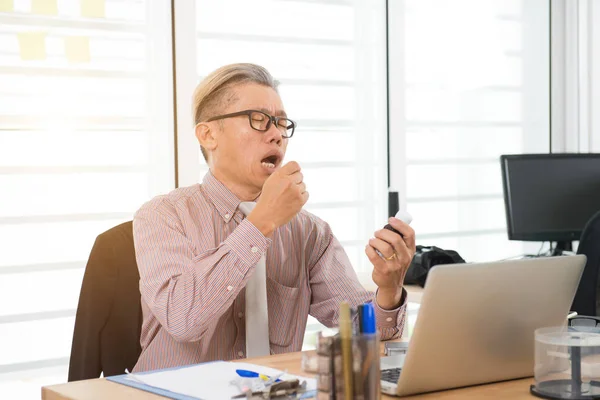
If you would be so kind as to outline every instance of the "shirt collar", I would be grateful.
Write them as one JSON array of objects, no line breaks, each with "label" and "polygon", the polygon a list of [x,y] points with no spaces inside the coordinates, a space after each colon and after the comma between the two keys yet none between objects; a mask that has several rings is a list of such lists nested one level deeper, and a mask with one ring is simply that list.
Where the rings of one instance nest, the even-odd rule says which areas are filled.
[{"label": "shirt collar", "polygon": [[234,215],[241,201],[221,182],[214,176],[210,170],[209,170],[204,177],[201,187],[208,198],[213,204],[225,222],[229,222]]}]

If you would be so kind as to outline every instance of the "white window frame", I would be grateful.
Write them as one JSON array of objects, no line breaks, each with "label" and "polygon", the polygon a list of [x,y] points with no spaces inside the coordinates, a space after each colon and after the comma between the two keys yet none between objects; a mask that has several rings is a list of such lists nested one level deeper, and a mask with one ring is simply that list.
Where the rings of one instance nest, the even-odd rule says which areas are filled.
[{"label": "white window frame", "polygon": [[[175,162],[177,179],[176,187],[184,187],[198,183],[200,176],[200,165],[205,162],[200,158],[199,145],[194,134],[194,125],[192,117],[193,93],[197,84],[197,72],[196,68],[197,52],[196,42],[197,38],[195,21],[196,13],[195,1],[181,1],[173,0],[173,31],[175,76],[176,120],[175,132],[177,156]],[[195,165],[199,168],[191,168]]]},{"label": "white window frame", "polygon": [[552,71],[551,78],[552,152],[600,152],[600,58],[600,4],[593,0],[551,0],[551,38],[552,44],[551,61]]}]

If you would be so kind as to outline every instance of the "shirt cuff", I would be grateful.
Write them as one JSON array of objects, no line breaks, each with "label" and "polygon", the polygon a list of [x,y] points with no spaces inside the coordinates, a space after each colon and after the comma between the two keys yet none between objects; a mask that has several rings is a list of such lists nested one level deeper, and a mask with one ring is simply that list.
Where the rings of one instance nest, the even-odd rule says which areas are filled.
[{"label": "shirt cuff", "polygon": [[404,321],[404,317],[407,301],[407,294],[406,290],[402,287],[402,295],[401,297],[402,301],[399,307],[391,310],[385,310],[378,305],[377,300],[377,292],[375,293],[373,302],[374,304],[377,326],[381,329],[402,327]]},{"label": "shirt cuff", "polygon": [[248,266],[252,266],[256,265],[262,256],[265,255],[268,248],[271,244],[272,240],[264,236],[260,230],[254,226],[251,222],[246,219],[244,219],[233,232],[227,238],[224,242],[224,244],[228,245],[231,249],[240,259],[244,263]]}]

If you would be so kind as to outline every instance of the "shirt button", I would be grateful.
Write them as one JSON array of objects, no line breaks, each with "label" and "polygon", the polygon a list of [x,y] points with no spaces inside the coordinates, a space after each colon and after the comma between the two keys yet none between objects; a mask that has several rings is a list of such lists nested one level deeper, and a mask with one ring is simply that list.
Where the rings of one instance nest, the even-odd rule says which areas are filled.
[{"label": "shirt button", "polygon": [[243,357],[244,356],[244,352],[243,351],[239,351],[238,354],[239,357]]},{"label": "shirt button", "polygon": [[234,288],[232,286],[228,286],[227,289],[229,291],[230,291]]},{"label": "shirt button", "polygon": [[256,253],[260,250],[255,246],[254,245],[251,249],[251,251],[254,253]]},{"label": "shirt button", "polygon": [[390,317],[386,318],[387,323],[388,322],[391,322],[393,319]]},{"label": "shirt button", "polygon": [[244,314],[242,313],[244,312],[239,312],[238,315],[239,318],[242,318]]},{"label": "shirt button", "polygon": [[225,219],[229,219],[230,218],[230,214],[226,214],[224,215]]}]

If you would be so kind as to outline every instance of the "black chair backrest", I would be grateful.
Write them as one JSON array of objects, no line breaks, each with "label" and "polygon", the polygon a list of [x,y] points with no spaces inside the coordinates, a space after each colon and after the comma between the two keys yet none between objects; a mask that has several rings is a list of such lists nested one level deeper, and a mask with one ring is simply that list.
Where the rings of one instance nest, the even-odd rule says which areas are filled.
[{"label": "black chair backrest", "polygon": [[577,254],[584,254],[587,258],[587,262],[578,288],[571,309],[581,315],[595,316],[600,315],[600,297],[599,293],[600,287],[599,277],[600,267],[600,211],[589,220],[584,229],[578,247]]},{"label": "black chair backrest", "polygon": [[141,354],[140,339],[142,320],[139,286],[139,273],[136,262],[131,221],[114,227],[98,236],[91,251],[84,275],[76,316],[69,368],[69,381],[97,378],[102,371],[104,376],[123,374],[126,368],[131,372]]}]

